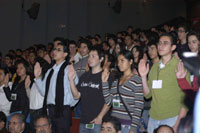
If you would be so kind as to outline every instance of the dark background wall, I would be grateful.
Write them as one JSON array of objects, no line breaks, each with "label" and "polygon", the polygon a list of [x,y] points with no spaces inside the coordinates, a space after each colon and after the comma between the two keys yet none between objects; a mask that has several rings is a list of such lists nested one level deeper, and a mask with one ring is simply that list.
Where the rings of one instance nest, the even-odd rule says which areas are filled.
[{"label": "dark background wall", "polygon": [[[9,49],[26,48],[31,45],[35,43],[41,43],[46,44],[51,41],[52,41],[54,37],[59,36],[65,37],[71,39],[77,39],[78,36],[94,35],[96,33],[100,34],[103,36],[105,32],[110,32],[114,33],[118,31],[124,30],[128,25],[132,25],[135,28],[141,28],[143,29],[160,24],[178,16],[186,16],[186,5],[184,0],[126,0],[122,0],[122,8],[120,14],[116,14],[111,7],[114,5],[115,0],[0,0],[0,13],[1,19],[0,23],[1,47],[0,51],[5,54]],[[26,10],[30,8],[33,2],[37,2],[40,3],[40,8],[38,16],[36,20],[31,20],[26,12]],[[22,3],[24,3],[24,9],[22,9]],[[108,6],[108,2],[110,2],[110,7]],[[147,1],[147,3],[143,2]]]}]

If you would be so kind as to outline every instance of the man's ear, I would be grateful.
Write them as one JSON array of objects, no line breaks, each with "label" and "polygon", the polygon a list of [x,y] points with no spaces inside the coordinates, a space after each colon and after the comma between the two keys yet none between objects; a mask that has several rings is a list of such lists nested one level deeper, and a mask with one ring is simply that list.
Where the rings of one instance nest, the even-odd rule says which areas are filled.
[{"label": "man's ear", "polygon": [[176,45],[172,45],[171,51],[174,51],[176,49]]},{"label": "man's ear", "polygon": [[130,62],[131,66],[133,63],[133,59],[131,59]]},{"label": "man's ear", "polygon": [[68,52],[64,53],[64,56],[67,57],[68,53],[66,53]]},{"label": "man's ear", "polygon": [[101,57],[100,61],[101,63],[104,59],[104,57]]},{"label": "man's ear", "polygon": [[23,130],[22,131],[26,130],[25,129],[25,123],[22,123],[22,128]]}]

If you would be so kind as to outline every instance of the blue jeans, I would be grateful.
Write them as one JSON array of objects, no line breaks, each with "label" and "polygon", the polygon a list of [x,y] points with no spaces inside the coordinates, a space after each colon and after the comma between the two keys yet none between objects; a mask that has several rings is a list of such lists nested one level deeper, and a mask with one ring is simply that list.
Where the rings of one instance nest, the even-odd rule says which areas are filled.
[{"label": "blue jeans", "polygon": [[75,106],[74,110],[74,114],[76,118],[80,118],[81,114],[81,103],[80,100],[76,106]]},{"label": "blue jeans", "polygon": [[130,125],[121,125],[121,132],[124,133],[129,133],[130,129]]},{"label": "blue jeans", "polygon": [[153,133],[154,129],[158,128],[160,125],[167,125],[173,127],[175,124],[177,120],[178,116],[176,116],[174,117],[162,120],[156,120],[150,117],[149,116],[148,128],[147,126],[148,133]]},{"label": "blue jeans", "polygon": [[96,124],[94,125],[94,129],[88,129],[86,128],[86,124],[80,123],[79,133],[100,133],[101,131],[101,124]]}]

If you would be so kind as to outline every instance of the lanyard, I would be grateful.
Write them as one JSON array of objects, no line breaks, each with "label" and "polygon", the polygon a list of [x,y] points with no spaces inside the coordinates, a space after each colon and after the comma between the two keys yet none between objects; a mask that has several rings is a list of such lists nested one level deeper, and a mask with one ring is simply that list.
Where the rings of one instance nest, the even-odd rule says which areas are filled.
[{"label": "lanyard", "polygon": [[161,70],[159,66],[157,68],[157,80],[159,80],[159,76],[160,70]]}]

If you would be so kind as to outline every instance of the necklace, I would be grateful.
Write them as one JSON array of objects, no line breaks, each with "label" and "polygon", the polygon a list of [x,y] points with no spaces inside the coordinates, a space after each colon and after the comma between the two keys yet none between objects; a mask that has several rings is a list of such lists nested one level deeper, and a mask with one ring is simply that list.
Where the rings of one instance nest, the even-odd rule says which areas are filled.
[{"label": "necklace", "polygon": [[132,71],[129,75],[125,76],[123,76],[120,80],[120,85],[122,85],[129,80],[129,78],[133,75]]}]

